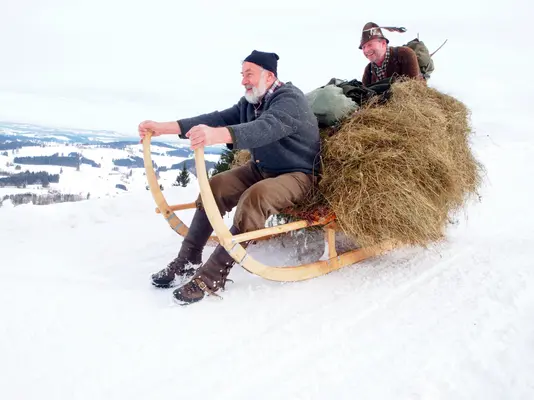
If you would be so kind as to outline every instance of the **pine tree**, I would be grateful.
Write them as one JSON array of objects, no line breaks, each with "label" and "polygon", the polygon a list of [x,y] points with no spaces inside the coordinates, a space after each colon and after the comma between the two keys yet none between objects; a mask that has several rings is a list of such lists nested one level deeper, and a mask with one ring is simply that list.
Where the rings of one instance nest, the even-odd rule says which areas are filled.
[{"label": "pine tree", "polygon": [[230,169],[231,166],[234,159],[235,154],[234,150],[225,149],[221,154],[220,160],[217,162],[213,168],[213,172],[211,173],[211,177],[212,176]]},{"label": "pine tree", "polygon": [[181,172],[177,177],[176,181],[179,186],[185,187],[189,184],[190,180],[190,174],[186,167],[186,162],[184,162],[182,171]]}]

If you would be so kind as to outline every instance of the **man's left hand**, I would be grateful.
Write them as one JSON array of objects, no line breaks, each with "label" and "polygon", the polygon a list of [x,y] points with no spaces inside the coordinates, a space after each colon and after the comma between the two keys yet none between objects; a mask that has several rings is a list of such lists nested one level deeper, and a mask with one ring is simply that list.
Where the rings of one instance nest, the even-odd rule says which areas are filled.
[{"label": "man's left hand", "polygon": [[231,143],[232,139],[230,133],[228,129],[224,127],[213,128],[206,125],[196,125],[187,132],[186,137],[190,138],[191,145],[191,149],[195,150],[195,149],[212,145],[216,144]]}]

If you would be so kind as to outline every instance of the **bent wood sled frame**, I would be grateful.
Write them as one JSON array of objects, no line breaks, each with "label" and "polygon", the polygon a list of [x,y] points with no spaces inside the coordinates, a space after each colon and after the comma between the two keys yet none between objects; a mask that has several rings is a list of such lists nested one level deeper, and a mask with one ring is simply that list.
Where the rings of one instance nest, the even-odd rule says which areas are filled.
[{"label": "bent wood sled frame", "polygon": [[[393,248],[392,243],[385,243],[375,246],[353,250],[338,254],[335,245],[335,233],[338,228],[334,217],[322,218],[312,222],[302,220],[259,230],[236,235],[232,235],[225,224],[216,204],[209,182],[205,164],[204,152],[202,148],[195,150],[195,159],[197,175],[203,206],[216,235],[210,238],[221,244],[234,259],[238,263],[248,271],[269,280],[278,281],[300,281],[314,278],[374,256],[377,256]],[[317,225],[322,225],[325,232],[325,238],[327,245],[328,258],[311,263],[295,266],[274,267],[265,265],[252,257],[240,243],[249,240],[260,240],[272,237],[279,234]],[[195,208],[195,202],[169,206],[159,186],[152,164],[150,145],[151,135],[147,134],[143,140],[144,165],[150,189],[157,206],[156,212],[161,213],[173,230],[182,236],[187,234],[188,228],[173,211]]]}]

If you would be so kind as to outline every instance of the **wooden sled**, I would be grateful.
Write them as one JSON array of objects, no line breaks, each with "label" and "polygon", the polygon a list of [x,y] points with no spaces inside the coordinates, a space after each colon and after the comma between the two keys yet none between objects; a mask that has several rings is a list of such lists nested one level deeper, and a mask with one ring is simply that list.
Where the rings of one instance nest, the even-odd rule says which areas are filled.
[{"label": "wooden sled", "polygon": [[[203,205],[209,220],[216,234],[210,238],[221,244],[235,260],[239,264],[248,271],[269,280],[278,281],[301,281],[317,277],[372,257],[377,256],[394,248],[393,243],[385,243],[375,246],[347,251],[338,255],[335,244],[335,234],[338,229],[333,213],[326,217],[320,217],[313,220],[301,220],[242,234],[232,235],[219,212],[210,186],[206,169],[203,149],[196,149],[195,154],[195,159],[197,175]],[[274,267],[265,265],[252,257],[240,243],[249,240],[263,240],[284,233],[312,226],[323,226],[327,248],[327,258],[311,263],[295,266]],[[150,145],[151,135],[147,134],[143,141],[144,164],[150,189],[157,206],[156,212],[162,214],[173,230],[182,236],[187,234],[188,228],[174,212],[177,211],[195,208],[195,202],[169,206],[161,190],[153,168]]]},{"label": "wooden sled", "polygon": [[[151,193],[157,206],[156,213],[162,214],[169,225],[174,231],[183,237],[187,235],[189,229],[187,225],[176,215],[175,211],[191,209],[197,208],[195,202],[186,203],[177,205],[170,206],[167,202],[162,192],[154,170],[151,155],[151,146],[150,148],[151,135],[148,133],[143,141],[143,145],[144,165],[147,179]],[[212,244],[218,244],[218,238],[212,235],[209,240]]]}]

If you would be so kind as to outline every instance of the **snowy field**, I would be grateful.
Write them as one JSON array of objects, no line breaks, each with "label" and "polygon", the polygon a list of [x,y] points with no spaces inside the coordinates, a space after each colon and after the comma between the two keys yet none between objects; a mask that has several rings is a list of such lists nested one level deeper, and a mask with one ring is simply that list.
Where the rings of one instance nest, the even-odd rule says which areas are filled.
[{"label": "snowy field", "polygon": [[[311,281],[283,284],[265,281],[235,266],[223,300],[211,298],[185,308],[171,303],[171,291],[152,288],[148,276],[166,265],[177,253],[181,240],[154,211],[154,203],[149,192],[128,193],[119,197],[53,205],[0,208],[2,259],[0,267],[0,313],[4,322],[0,329],[0,390],[4,399],[160,399],[207,395],[227,399],[334,399],[364,398],[397,399],[531,399],[534,395],[534,261],[534,217],[531,211],[532,193],[525,185],[534,170],[534,140],[526,136],[524,140],[507,141],[479,138],[475,151],[489,172],[481,203],[473,204],[455,226],[451,226],[447,242],[428,249],[401,249]],[[298,262],[279,241],[252,247],[253,255],[272,265]],[[185,188],[171,188],[167,194],[170,204],[195,199],[195,184]],[[182,218],[189,223],[192,213],[185,211]],[[207,247],[204,258],[213,250]]]},{"label": "snowy field", "polygon": [[[0,198],[6,195],[22,193],[46,194],[50,189],[66,194],[76,194],[86,197],[89,192],[91,198],[98,198],[121,195],[125,192],[116,188],[116,184],[124,184],[129,191],[146,190],[147,181],[144,175],[144,168],[115,167],[113,159],[124,159],[130,157],[143,157],[141,144],[131,145],[123,149],[103,148],[89,145],[48,143],[43,147],[39,146],[31,147],[24,147],[13,154],[12,151],[8,151],[8,156],[0,155],[0,170],[12,173],[28,171],[33,172],[45,171],[51,174],[61,174],[59,183],[51,183],[48,189],[37,185],[30,185],[26,188],[6,187],[0,187]],[[67,156],[72,152],[80,153],[84,157],[102,166],[97,168],[87,164],[82,164],[79,172],[73,167],[50,165],[40,165],[20,164],[20,170],[15,169],[17,164],[13,162],[15,157],[51,156],[55,154],[62,156]],[[155,145],[151,147],[152,159],[159,167],[170,167],[189,158],[166,155],[172,148]],[[160,173],[160,182],[165,188],[170,187],[181,170],[168,170]],[[206,160],[216,162],[221,157],[216,154],[206,154]],[[14,164],[7,168],[8,163]],[[192,181],[196,178],[191,176]]]}]

